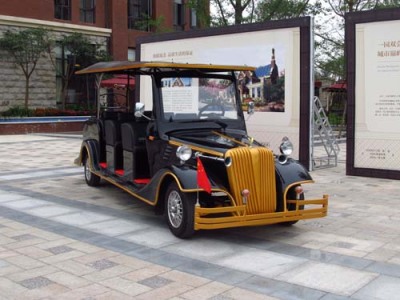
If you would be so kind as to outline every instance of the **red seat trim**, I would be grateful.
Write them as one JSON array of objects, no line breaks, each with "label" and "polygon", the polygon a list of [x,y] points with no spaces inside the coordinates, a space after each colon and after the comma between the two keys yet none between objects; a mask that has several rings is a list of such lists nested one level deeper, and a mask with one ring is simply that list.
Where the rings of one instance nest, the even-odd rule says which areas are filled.
[{"label": "red seat trim", "polygon": [[105,162],[100,162],[99,164],[101,168],[102,168],[106,169],[107,167],[107,163]]},{"label": "red seat trim", "polygon": [[132,180],[135,182],[133,183],[140,184],[147,184],[151,181],[150,180],[149,178],[140,178]]},{"label": "red seat trim", "polygon": [[120,169],[116,169],[118,170],[115,170],[115,174],[120,175],[118,176],[123,176],[124,174],[124,170]]}]

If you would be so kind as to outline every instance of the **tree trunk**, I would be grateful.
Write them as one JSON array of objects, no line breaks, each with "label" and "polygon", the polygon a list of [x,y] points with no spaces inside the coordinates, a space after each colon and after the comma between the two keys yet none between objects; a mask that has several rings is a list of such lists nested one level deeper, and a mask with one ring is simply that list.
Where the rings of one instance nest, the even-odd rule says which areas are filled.
[{"label": "tree trunk", "polygon": [[28,109],[29,95],[29,83],[30,79],[28,75],[26,78],[25,85],[25,101],[24,103],[25,109]]}]

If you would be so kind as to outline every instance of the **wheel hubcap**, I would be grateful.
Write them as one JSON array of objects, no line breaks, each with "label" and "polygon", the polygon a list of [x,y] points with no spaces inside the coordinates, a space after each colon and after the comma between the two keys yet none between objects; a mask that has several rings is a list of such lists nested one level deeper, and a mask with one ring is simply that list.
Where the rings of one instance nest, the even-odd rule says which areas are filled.
[{"label": "wheel hubcap", "polygon": [[89,159],[86,159],[85,164],[85,175],[87,180],[90,180],[91,176],[91,174],[89,166]]},{"label": "wheel hubcap", "polygon": [[170,223],[174,228],[178,228],[181,225],[183,216],[183,211],[182,200],[178,192],[176,191],[172,191],[169,195],[167,200],[168,202],[168,212],[168,216]]}]

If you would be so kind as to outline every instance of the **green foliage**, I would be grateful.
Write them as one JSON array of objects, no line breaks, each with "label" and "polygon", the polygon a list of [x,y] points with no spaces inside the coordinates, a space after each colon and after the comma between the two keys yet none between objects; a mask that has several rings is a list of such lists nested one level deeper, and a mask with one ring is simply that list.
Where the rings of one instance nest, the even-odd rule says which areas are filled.
[{"label": "green foliage", "polygon": [[294,18],[304,16],[311,14],[316,15],[319,11],[321,7],[321,3],[317,2],[313,5],[309,4],[309,0],[266,0],[258,2],[256,9],[256,21],[278,20],[283,19]]},{"label": "green foliage", "polygon": [[206,28],[210,27],[211,22],[211,18],[209,6],[210,2],[209,0],[189,0],[188,3],[188,7],[195,10],[197,18],[197,25],[201,28]]},{"label": "green foliage", "polygon": [[47,30],[43,28],[32,28],[21,31],[6,31],[0,41],[0,48],[8,53],[7,59],[11,57],[16,64],[24,68],[24,72],[29,73],[34,67],[41,56],[45,53],[52,41],[49,39]]},{"label": "green foliage", "polygon": [[23,107],[15,106],[5,111],[0,114],[3,117],[29,117],[33,116],[33,110]]},{"label": "green foliage", "polygon": [[0,112],[0,117],[6,118],[19,117],[44,117],[49,116],[47,117],[56,116],[85,116],[94,115],[96,111],[90,110],[86,110],[81,107],[71,107],[67,109],[63,110],[58,109],[54,108],[44,108],[28,109],[23,107],[15,106],[1,113]]},{"label": "green foliage", "polygon": [[164,33],[173,31],[172,30],[172,29],[166,26],[165,23],[165,17],[161,16],[155,19],[148,15],[142,15],[141,19],[137,21],[136,20],[135,25],[136,29],[144,31],[148,31],[149,27],[151,30],[151,32],[160,33]]},{"label": "green foliage", "polygon": [[103,50],[101,45],[96,44],[92,44],[88,38],[81,33],[74,32],[68,35],[66,35],[60,40],[60,44],[64,47],[65,50],[69,51],[76,61],[74,62],[82,67],[85,67],[90,65],[99,61],[107,61],[111,59],[107,51]]}]

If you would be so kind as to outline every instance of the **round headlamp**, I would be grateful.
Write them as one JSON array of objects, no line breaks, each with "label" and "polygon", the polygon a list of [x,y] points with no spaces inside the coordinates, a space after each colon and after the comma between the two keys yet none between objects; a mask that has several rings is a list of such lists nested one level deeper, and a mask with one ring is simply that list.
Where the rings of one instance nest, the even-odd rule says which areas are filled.
[{"label": "round headlamp", "polygon": [[284,137],[280,146],[280,150],[282,154],[288,156],[292,154],[293,150],[293,145],[288,138],[289,137]]},{"label": "round headlamp", "polygon": [[191,148],[186,145],[182,145],[177,148],[176,155],[180,160],[185,162],[186,161],[190,159],[192,155],[192,151]]}]

